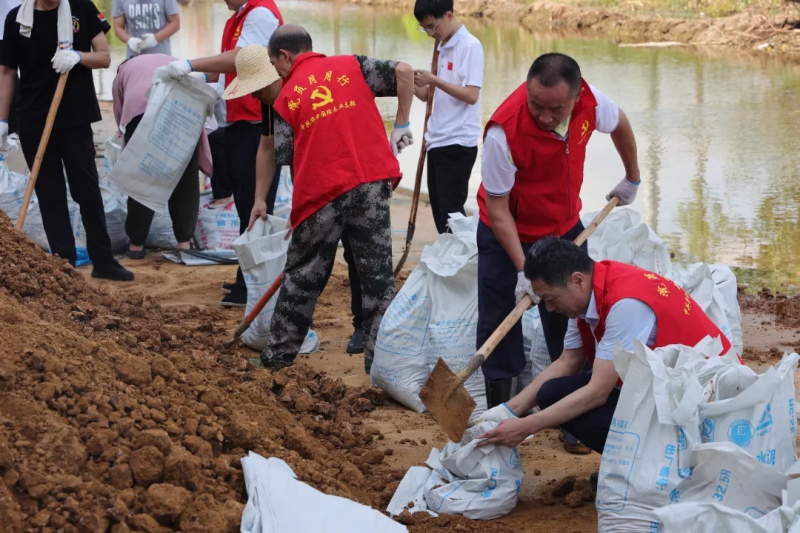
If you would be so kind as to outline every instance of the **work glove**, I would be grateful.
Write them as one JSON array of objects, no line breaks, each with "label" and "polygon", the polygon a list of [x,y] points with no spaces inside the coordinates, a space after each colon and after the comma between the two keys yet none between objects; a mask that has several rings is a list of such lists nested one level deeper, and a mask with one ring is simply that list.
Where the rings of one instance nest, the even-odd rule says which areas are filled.
[{"label": "work glove", "polygon": [[518,278],[515,290],[515,298],[517,304],[521,301],[525,294],[529,295],[533,301],[533,305],[537,305],[539,303],[540,299],[533,291],[530,281],[525,276],[524,271],[518,271]]},{"label": "work glove", "polygon": [[399,126],[395,123],[390,136],[390,143],[395,156],[402,152],[403,149],[413,144],[413,135],[410,126],[410,122],[403,126]]},{"label": "work glove", "polygon": [[461,442],[465,444],[473,440],[484,433],[493,429],[503,421],[509,418],[517,418],[517,415],[508,407],[505,402],[486,411],[473,422],[469,423]]},{"label": "work glove", "polygon": [[158,43],[153,33],[147,33],[143,34],[143,38],[140,43],[138,47],[138,52],[140,53],[147,49],[155,47]]},{"label": "work glove", "polygon": [[193,72],[193,68],[188,60],[180,60],[169,63],[168,67],[168,73],[173,79],[180,80],[184,79],[188,75]]},{"label": "work glove", "polygon": [[64,49],[58,51],[51,60],[54,70],[59,74],[63,74],[70,71],[74,67],[81,62],[82,58],[78,51]]},{"label": "work glove", "polygon": [[635,199],[640,182],[633,183],[624,177],[606,197],[606,201],[610,201],[614,197],[619,198],[618,206],[630,205]]},{"label": "work glove", "polygon": [[134,37],[130,37],[127,43],[128,48],[135,54],[140,54],[140,48],[142,44],[142,39]]}]

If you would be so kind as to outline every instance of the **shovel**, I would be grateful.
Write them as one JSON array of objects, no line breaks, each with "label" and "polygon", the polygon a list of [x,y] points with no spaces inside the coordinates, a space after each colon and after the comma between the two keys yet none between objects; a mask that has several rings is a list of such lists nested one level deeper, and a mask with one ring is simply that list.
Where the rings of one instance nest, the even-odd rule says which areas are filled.
[{"label": "shovel", "polygon": [[[465,388],[464,383],[483,363],[492,353],[496,347],[532,304],[531,298],[526,294],[513,310],[475,354],[468,361],[465,367],[457,374],[451,371],[443,359],[439,359],[419,395],[423,403],[446,433],[449,439],[455,442],[460,442],[476,404]],[[574,241],[578,245],[583,244],[609,213],[618,204],[619,199],[614,197]]]},{"label": "shovel", "polygon": [[226,351],[235,344],[249,327],[271,298],[273,297],[280,287],[282,279],[282,275],[280,273],[266,291],[261,297],[253,308],[240,323],[233,335],[232,339],[219,346],[218,351]]}]

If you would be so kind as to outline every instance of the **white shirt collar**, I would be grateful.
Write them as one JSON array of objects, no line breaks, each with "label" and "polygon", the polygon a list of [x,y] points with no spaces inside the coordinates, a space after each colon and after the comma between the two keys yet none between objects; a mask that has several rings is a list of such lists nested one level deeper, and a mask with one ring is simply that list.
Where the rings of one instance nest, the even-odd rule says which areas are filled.
[{"label": "white shirt collar", "polygon": [[454,47],[457,42],[464,38],[468,31],[464,25],[462,24],[459,28],[447,42],[439,45],[439,49],[442,50],[442,49]]},{"label": "white shirt collar", "polygon": [[580,317],[584,320],[599,320],[599,315],[597,309],[595,296],[593,290],[590,297],[589,304],[585,314],[581,314]]}]

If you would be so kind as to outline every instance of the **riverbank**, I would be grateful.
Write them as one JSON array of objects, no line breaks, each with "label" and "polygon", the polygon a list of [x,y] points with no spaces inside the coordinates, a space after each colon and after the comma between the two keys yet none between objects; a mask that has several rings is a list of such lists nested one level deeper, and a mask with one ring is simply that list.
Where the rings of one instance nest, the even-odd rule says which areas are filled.
[{"label": "riverbank", "polygon": [[[760,11],[752,8],[738,12],[740,6],[733,0],[715,0],[699,3],[697,8],[663,11],[654,4],[637,1],[610,0],[603,6],[578,2],[563,3],[548,1],[465,0],[456,3],[457,15],[500,21],[517,21],[532,32],[550,32],[562,34],[580,34],[587,37],[601,38],[625,45],[720,47],[738,48],[764,54],[780,54],[795,61],[800,59],[800,10],[790,3],[780,4],[768,0]],[[412,11],[415,0],[343,0],[348,4],[392,7]]]}]

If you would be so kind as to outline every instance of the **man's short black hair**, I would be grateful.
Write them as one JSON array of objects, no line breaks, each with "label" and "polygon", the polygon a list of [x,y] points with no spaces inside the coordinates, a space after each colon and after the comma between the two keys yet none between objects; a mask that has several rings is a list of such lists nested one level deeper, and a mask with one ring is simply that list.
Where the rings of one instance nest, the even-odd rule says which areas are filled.
[{"label": "man's short black hair", "polygon": [[442,19],[447,12],[452,12],[454,8],[453,0],[416,0],[414,8],[414,17],[420,22],[425,18],[429,16],[438,19]]},{"label": "man's short black hair", "polygon": [[545,237],[534,244],[530,249],[525,259],[524,270],[525,276],[531,281],[539,280],[553,287],[565,287],[570,276],[577,271],[588,275],[592,273],[594,263],[586,251],[572,241],[551,237]]},{"label": "man's short black hair", "polygon": [[578,63],[571,57],[567,55],[559,53],[548,53],[540,56],[535,60],[529,70],[527,78],[528,83],[534,78],[545,87],[553,87],[562,82],[566,83],[574,95],[577,95],[580,89],[582,76]]},{"label": "man's short black hair", "polygon": [[309,33],[305,29],[300,26],[287,24],[280,27],[273,33],[269,41],[268,48],[268,52],[270,56],[275,57],[279,55],[280,50],[285,50],[293,54],[299,54],[312,51],[313,49],[312,39]]}]

